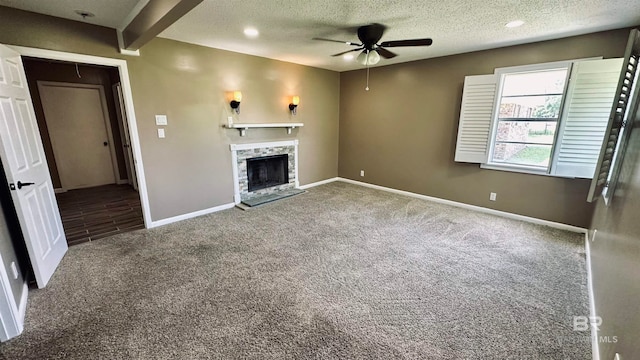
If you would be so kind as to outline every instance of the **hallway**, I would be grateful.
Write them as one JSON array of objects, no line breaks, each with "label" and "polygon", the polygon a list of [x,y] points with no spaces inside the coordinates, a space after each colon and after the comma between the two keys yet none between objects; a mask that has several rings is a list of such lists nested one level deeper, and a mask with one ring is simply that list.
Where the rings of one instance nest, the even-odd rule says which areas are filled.
[{"label": "hallway", "polygon": [[73,190],[56,194],[67,241],[69,246],[95,240],[117,234],[144,228],[144,224],[139,195],[131,186],[111,184],[97,187]]}]

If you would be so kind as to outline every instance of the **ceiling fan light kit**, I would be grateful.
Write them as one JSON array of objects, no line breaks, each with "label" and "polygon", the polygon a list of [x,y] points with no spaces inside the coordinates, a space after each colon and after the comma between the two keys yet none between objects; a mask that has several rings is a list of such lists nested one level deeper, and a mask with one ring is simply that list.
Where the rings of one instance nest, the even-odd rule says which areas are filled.
[{"label": "ceiling fan light kit", "polygon": [[377,51],[376,50],[372,50],[370,51],[365,49],[362,52],[356,59],[360,64],[370,66],[368,65],[373,65],[377,64],[380,60],[381,58]]}]

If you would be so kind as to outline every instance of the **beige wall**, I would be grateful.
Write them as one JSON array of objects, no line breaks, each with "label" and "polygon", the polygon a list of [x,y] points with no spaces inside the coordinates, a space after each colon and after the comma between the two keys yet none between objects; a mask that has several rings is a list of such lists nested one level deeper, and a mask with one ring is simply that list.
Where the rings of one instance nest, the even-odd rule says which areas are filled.
[{"label": "beige wall", "polygon": [[[629,30],[618,30],[569,38],[373,68],[370,75],[370,91],[365,91],[366,74],[364,70],[341,72],[339,176],[422,194],[582,227],[588,227],[594,206],[585,202],[590,180],[575,180],[481,169],[476,165],[453,162],[464,76],[469,75],[491,74],[495,68],[595,56],[622,57]],[[489,192],[497,192],[497,202],[489,201]],[[365,170],[365,177],[358,176],[361,169]]]},{"label": "beige wall", "polygon": [[[6,182],[6,178],[4,174],[3,166],[0,162],[0,181],[5,183],[0,185],[0,219],[0,256],[9,279],[9,285],[12,291],[16,305],[19,305],[24,288],[24,274],[26,274],[28,261],[25,254],[24,245],[18,243],[20,235],[20,231],[12,201],[10,191]],[[18,270],[18,277],[14,279],[11,267],[14,261]]]},{"label": "beige wall", "polygon": [[0,257],[4,265],[5,270],[8,276],[15,303],[19,305],[24,287],[23,271],[19,271],[18,277],[14,279],[11,267],[11,263],[15,262],[17,267],[19,262],[19,261],[11,239],[4,211],[0,207]]},{"label": "beige wall", "polygon": [[628,147],[623,161],[617,189],[608,207],[602,200],[598,201],[591,228],[597,230],[594,241],[590,243],[594,292],[597,316],[602,318],[599,336],[617,337],[617,343],[599,342],[601,359],[613,359],[615,352],[619,352],[622,359],[640,359],[640,347],[638,341],[640,330],[640,310],[637,303],[640,298],[640,223],[639,219],[640,209],[640,128],[640,110],[636,115]]},{"label": "beige wall", "polygon": [[[299,169],[300,183],[305,184],[337,176],[339,77],[337,73],[214,49],[205,48],[163,39],[154,39],[142,49],[143,56],[128,61],[132,84],[150,198],[154,199],[153,212],[155,220],[233,202],[230,143],[257,142],[299,138]],[[302,122],[306,125],[287,136],[285,129],[247,130],[247,137],[239,137],[238,131],[221,127],[232,112],[224,92],[237,89],[242,90],[243,96],[238,122]],[[157,139],[154,114],[167,114],[166,139]],[[301,100],[297,116],[289,117],[288,96],[299,93]]]},{"label": "beige wall", "polygon": [[[115,30],[0,7],[0,43],[127,59],[150,202],[152,220],[158,220],[233,202],[230,143],[299,139],[300,164],[299,174],[301,185],[337,176],[339,96],[339,73],[157,38],[142,48],[140,57],[123,57],[117,53]],[[244,92],[239,122],[304,122],[305,126],[288,136],[283,128],[249,131],[247,137],[239,138],[236,131],[221,128],[230,113],[225,91],[238,89]],[[167,114],[166,139],[158,139],[154,114]],[[299,94],[301,99],[297,117],[290,119],[287,95]]]}]

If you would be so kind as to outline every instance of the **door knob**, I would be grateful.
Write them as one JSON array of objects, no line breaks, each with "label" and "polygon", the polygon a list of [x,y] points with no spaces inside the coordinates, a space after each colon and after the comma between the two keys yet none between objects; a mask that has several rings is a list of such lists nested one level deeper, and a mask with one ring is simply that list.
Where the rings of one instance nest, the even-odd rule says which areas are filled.
[{"label": "door knob", "polygon": [[[18,181],[17,184],[17,189],[21,189],[23,187],[32,185],[36,184],[34,182],[30,182],[24,183],[20,181]],[[11,183],[10,186],[10,190],[16,190],[16,184]]]},{"label": "door knob", "polygon": [[22,189],[20,188],[27,186],[33,185],[36,183],[32,182],[23,183],[20,181],[18,181],[17,184],[18,189]]}]

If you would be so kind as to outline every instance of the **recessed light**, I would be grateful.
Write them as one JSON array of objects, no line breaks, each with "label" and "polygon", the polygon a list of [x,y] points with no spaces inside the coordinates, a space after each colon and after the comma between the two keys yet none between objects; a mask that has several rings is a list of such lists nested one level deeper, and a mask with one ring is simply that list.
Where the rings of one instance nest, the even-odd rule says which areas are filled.
[{"label": "recessed light", "polygon": [[355,57],[351,54],[347,54],[343,55],[344,60],[351,60]]},{"label": "recessed light", "polygon": [[244,28],[244,33],[247,37],[251,38],[255,38],[259,36],[259,32],[257,29],[248,27],[250,28]]},{"label": "recessed light", "polygon": [[516,20],[509,22],[504,26],[508,28],[513,28],[521,26],[524,24],[524,21],[520,20]]}]

